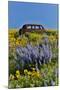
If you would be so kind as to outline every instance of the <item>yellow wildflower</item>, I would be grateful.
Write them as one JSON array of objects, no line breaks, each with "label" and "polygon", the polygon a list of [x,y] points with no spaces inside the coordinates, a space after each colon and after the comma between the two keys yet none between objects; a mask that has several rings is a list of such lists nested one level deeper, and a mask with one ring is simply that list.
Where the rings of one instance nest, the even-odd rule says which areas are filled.
[{"label": "yellow wildflower", "polygon": [[16,74],[20,74],[19,69],[18,71],[17,69]]},{"label": "yellow wildflower", "polygon": [[31,72],[29,70],[28,75],[31,75]]},{"label": "yellow wildflower", "polygon": [[19,70],[17,70],[15,76],[16,74],[17,79],[21,78],[20,77],[20,73]]},{"label": "yellow wildflower", "polygon": [[19,43],[20,42],[16,41],[16,45],[19,45]]},{"label": "yellow wildflower", "polygon": [[31,76],[36,76],[36,72],[34,71],[33,70]]},{"label": "yellow wildflower", "polygon": [[40,77],[40,72],[32,71],[32,72],[31,76],[36,77]]},{"label": "yellow wildflower", "polygon": [[24,71],[24,74],[28,74],[28,70],[26,68]]},{"label": "yellow wildflower", "polygon": [[40,73],[38,72],[36,72],[36,76],[39,77],[40,77]]},{"label": "yellow wildflower", "polygon": [[35,71],[35,68],[32,68],[33,71]]}]

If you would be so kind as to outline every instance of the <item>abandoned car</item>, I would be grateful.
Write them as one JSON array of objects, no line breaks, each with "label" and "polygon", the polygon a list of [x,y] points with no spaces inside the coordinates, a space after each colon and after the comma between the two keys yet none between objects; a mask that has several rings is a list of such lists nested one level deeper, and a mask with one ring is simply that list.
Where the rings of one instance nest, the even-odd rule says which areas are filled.
[{"label": "abandoned car", "polygon": [[45,28],[41,25],[37,24],[27,24],[23,25],[24,26],[20,29],[19,30],[19,35],[23,34],[27,32],[35,32],[33,31],[40,33],[38,32],[42,33],[46,32]]}]

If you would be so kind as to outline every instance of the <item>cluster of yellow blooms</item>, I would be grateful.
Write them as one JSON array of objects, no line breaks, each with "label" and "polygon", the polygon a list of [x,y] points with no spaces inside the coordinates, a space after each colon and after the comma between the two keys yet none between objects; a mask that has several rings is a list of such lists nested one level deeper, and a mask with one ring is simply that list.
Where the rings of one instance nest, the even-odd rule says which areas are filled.
[{"label": "cluster of yellow blooms", "polygon": [[30,71],[26,70],[28,69],[24,70],[24,74],[28,74],[26,75],[33,77],[38,77],[38,79],[41,75],[39,71],[35,71],[35,68],[32,68],[32,71]]},{"label": "cluster of yellow blooms", "polygon": [[[24,38],[17,37],[16,39],[14,35],[15,35],[16,31],[17,30],[10,30],[9,33],[9,46],[12,47],[21,46],[25,46],[27,44],[28,40],[29,39],[24,36],[22,37]],[[34,44],[34,40],[39,42],[40,40],[41,42],[41,38],[45,36],[43,35],[42,35],[34,33],[30,33],[29,35],[30,41],[31,39],[33,44]],[[48,37],[50,42],[52,42],[56,41],[56,36],[54,35],[49,35]],[[37,43],[37,42],[36,41],[36,43]]]},{"label": "cluster of yellow blooms", "polygon": [[11,30],[10,32],[9,30],[9,46],[12,47],[21,46],[19,45],[23,46],[27,44],[27,38],[25,37],[21,38],[19,37],[15,38],[15,36],[14,36],[16,32],[16,31]]},{"label": "cluster of yellow blooms", "polygon": [[[24,75],[28,77],[28,78],[31,77],[40,78],[41,76],[41,75],[40,71],[35,71],[35,68],[32,68],[32,71],[28,71],[26,68],[24,71]],[[14,77],[18,78],[17,79],[21,78],[22,75],[21,75],[19,70],[17,70],[15,76],[12,74],[11,73],[9,79],[12,80],[14,80]]]},{"label": "cluster of yellow blooms", "polygon": [[16,74],[17,79],[21,78],[20,77],[20,73],[19,70],[17,70],[15,76]]}]

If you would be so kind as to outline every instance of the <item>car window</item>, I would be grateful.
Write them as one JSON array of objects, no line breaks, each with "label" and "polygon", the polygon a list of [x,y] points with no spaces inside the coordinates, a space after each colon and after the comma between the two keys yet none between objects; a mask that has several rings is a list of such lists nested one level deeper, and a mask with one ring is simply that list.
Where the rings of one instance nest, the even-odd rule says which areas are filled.
[{"label": "car window", "polygon": [[34,27],[37,29],[39,29],[39,26]]},{"label": "car window", "polygon": [[33,27],[32,25],[32,29],[35,29],[34,25]]},{"label": "car window", "polygon": [[31,26],[27,26],[27,29],[31,29]]}]

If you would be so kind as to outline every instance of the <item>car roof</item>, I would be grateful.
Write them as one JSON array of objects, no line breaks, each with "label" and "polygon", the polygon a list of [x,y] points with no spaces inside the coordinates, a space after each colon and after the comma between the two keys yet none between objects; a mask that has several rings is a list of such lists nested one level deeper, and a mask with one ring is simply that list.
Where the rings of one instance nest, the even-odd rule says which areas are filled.
[{"label": "car roof", "polygon": [[40,24],[25,24],[22,26],[43,26]]}]

